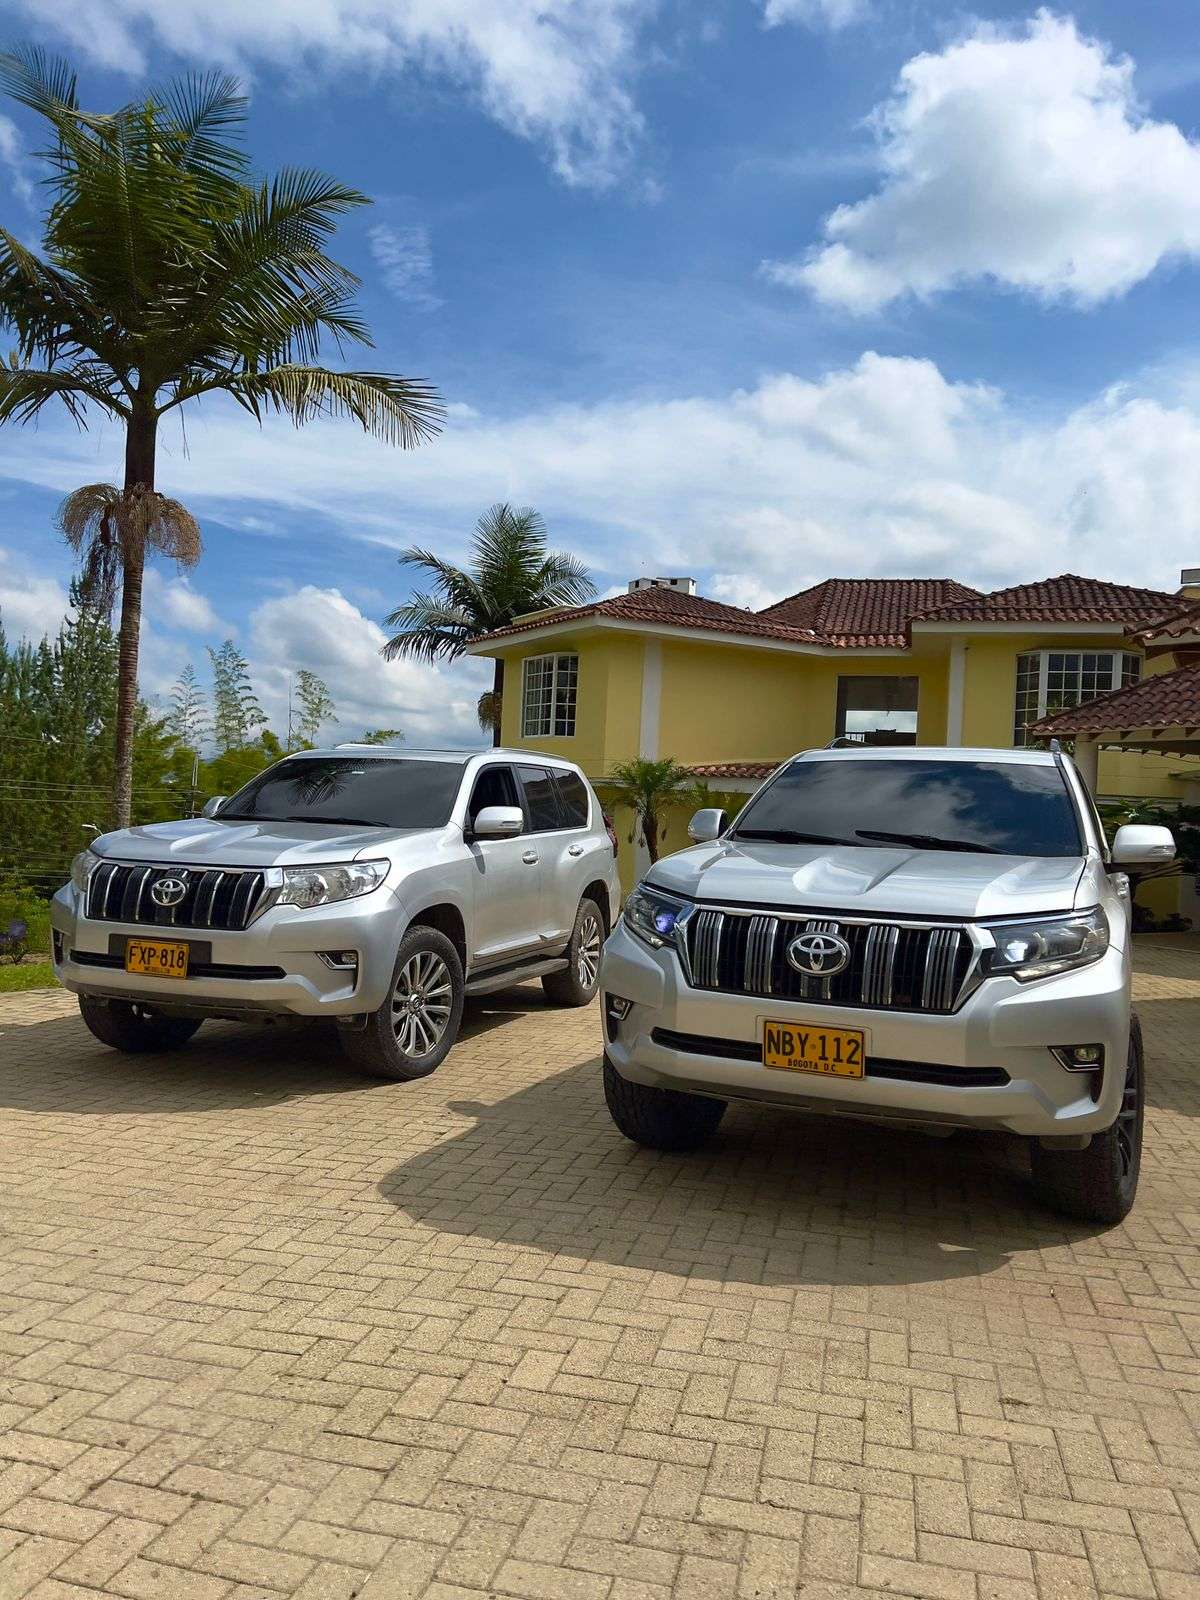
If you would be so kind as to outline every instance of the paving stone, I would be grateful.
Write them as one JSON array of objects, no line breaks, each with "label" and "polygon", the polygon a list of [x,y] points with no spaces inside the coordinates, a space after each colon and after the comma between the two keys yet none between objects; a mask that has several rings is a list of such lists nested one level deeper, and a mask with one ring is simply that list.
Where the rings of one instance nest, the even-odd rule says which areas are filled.
[{"label": "paving stone", "polygon": [[983,1135],[946,1142],[733,1106],[711,1146],[690,1157],[636,1151],[613,1130],[599,1094],[597,1012],[557,1012],[530,986],[470,1007],[463,1040],[435,1077],[410,1084],[369,1083],[347,1067],[326,1034],[209,1024],[176,1056],[119,1057],[85,1034],[71,999],[53,990],[0,998],[0,1535],[2,1600],[483,1600],[839,1600],[892,1594],[922,1600],[1200,1600],[1200,1078],[1195,1070],[1200,939],[1173,935],[1139,942],[1136,987],[1147,1036],[1150,1088],[1141,1197],[1126,1225],[1096,1230],[1056,1219],[1033,1202],[1019,1142]]}]

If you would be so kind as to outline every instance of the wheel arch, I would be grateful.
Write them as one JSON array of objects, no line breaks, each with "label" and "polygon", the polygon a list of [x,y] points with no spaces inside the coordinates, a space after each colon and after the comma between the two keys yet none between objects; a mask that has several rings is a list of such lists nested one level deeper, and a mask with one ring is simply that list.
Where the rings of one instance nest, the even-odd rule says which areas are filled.
[{"label": "wheel arch", "polygon": [[593,899],[599,908],[604,922],[604,931],[606,935],[612,930],[613,919],[609,887],[603,879],[595,879],[582,890],[581,899]]},{"label": "wheel arch", "polygon": [[423,907],[410,918],[406,932],[418,927],[431,927],[444,934],[456,948],[464,974],[468,963],[465,919],[459,907],[452,902],[442,901]]}]

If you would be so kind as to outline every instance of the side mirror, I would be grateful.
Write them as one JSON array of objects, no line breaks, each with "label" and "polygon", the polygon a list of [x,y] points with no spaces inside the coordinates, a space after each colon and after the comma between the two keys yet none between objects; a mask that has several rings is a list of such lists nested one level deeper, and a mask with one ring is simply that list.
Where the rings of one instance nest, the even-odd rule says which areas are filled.
[{"label": "side mirror", "polygon": [[202,809],[201,815],[205,818],[211,818],[216,817],[228,798],[227,796],[215,796],[206,801]]},{"label": "side mirror", "polygon": [[1171,830],[1163,826],[1144,824],[1125,824],[1118,828],[1111,848],[1111,864],[1115,867],[1160,865],[1174,860],[1176,848]]},{"label": "side mirror", "polygon": [[688,824],[688,836],[693,843],[711,842],[719,838],[726,825],[726,812],[720,808],[706,808],[696,811]]},{"label": "side mirror", "polygon": [[488,806],[481,809],[470,829],[472,837],[479,839],[493,839],[510,838],[520,835],[524,829],[524,814],[518,806]]}]

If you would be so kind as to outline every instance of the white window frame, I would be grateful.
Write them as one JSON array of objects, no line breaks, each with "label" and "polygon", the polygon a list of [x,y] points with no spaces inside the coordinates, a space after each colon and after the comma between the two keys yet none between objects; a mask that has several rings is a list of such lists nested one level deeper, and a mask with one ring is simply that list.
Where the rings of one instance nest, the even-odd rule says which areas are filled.
[{"label": "white window frame", "polygon": [[[1081,658],[1086,655],[1111,658],[1107,685],[1100,674],[1095,695],[1100,696],[1141,680],[1143,660],[1140,654],[1131,651],[1054,646],[1035,651],[1021,651],[1016,658],[1014,682],[1013,729],[1014,746],[1020,748],[1028,743],[1027,727],[1045,717],[1049,709],[1049,662],[1052,655]],[[1023,664],[1037,658],[1037,705],[1023,726],[1018,727],[1018,698]],[[1132,664],[1134,670],[1126,677],[1126,663]],[[1077,670],[1082,673],[1082,663]]]},{"label": "white window frame", "polygon": [[[522,706],[521,719],[522,739],[561,738],[574,737],[576,729],[579,658],[576,653],[564,652],[525,658],[522,664]],[[548,666],[548,676],[531,688],[531,681],[537,673],[545,674]]]}]

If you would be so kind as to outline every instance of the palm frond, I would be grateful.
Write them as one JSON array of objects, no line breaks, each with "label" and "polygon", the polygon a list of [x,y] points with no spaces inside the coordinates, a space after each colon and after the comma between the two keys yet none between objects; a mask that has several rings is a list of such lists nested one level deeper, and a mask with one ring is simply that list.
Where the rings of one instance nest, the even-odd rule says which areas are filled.
[{"label": "palm frond", "polygon": [[427,383],[382,373],[340,372],[313,366],[286,365],[230,377],[221,387],[260,420],[265,409],[288,415],[298,426],[318,417],[351,417],[370,435],[403,448],[413,448],[439,432],[445,409],[435,389]]},{"label": "palm frond", "polygon": [[81,566],[84,581],[96,596],[96,602],[111,611],[119,577],[132,556],[140,562],[151,550],[188,567],[198,561],[202,548],[201,532],[190,512],[179,502],[138,485],[126,490],[107,483],[92,483],[75,490],[61,501],[56,514],[57,527],[69,546],[82,557]]},{"label": "palm frond", "polygon": [[241,177],[249,167],[244,152],[218,137],[245,122],[249,102],[236,78],[229,74],[207,74],[191,74],[171,84],[161,94],[162,103],[171,118],[178,143],[176,157],[186,169],[198,164],[201,169],[220,168],[232,176]]},{"label": "palm frond", "polygon": [[86,402],[90,399],[107,412],[125,418],[129,415],[128,408],[98,375],[95,381],[89,374],[96,370],[95,365],[78,363],[58,371],[0,366],[0,422],[9,421],[26,422],[36,417],[51,400],[57,399],[62,402],[77,425],[83,427],[87,425]]},{"label": "palm frond", "polygon": [[427,661],[457,658],[476,633],[471,617],[439,597],[418,593],[392,611],[385,620],[384,626],[397,631],[381,648],[381,655],[390,660],[405,656]]},{"label": "palm frond", "polygon": [[51,120],[65,112],[74,112],[78,107],[76,75],[65,58],[50,55],[39,46],[25,45],[0,54],[0,89],[31,110]]}]

